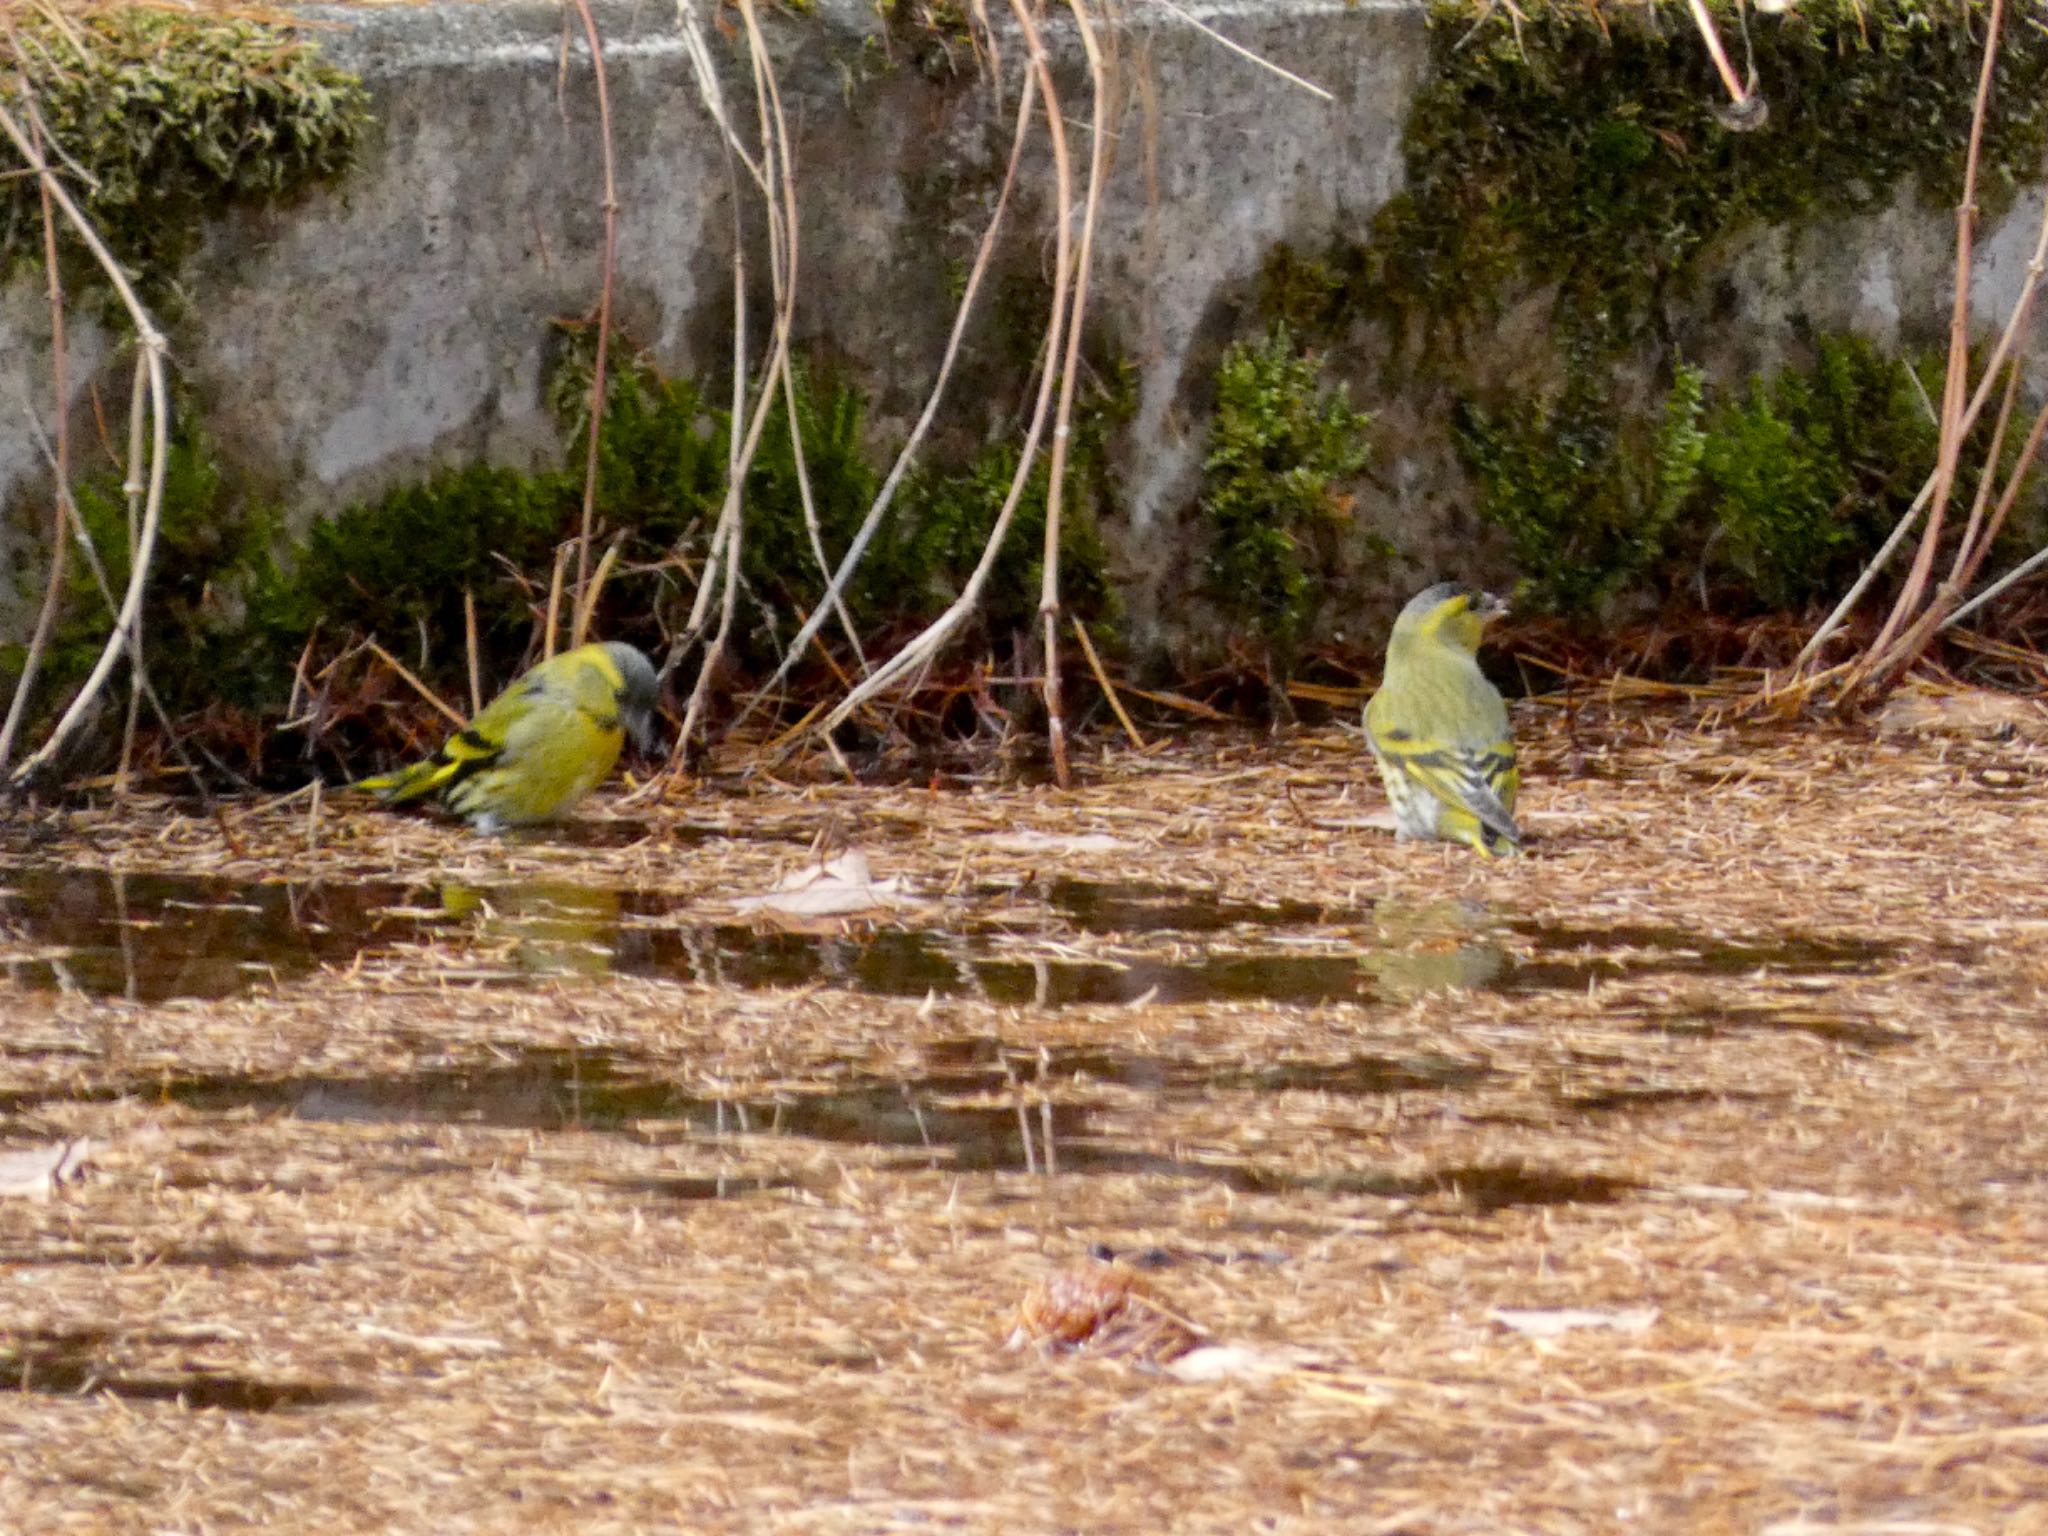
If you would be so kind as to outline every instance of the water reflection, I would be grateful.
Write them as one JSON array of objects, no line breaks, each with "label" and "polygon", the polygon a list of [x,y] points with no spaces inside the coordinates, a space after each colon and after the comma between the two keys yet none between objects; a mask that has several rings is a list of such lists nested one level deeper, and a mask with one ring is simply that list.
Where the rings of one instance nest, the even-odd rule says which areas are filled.
[{"label": "water reflection", "polygon": [[479,949],[502,950],[510,963],[523,972],[602,976],[613,970],[618,947],[622,905],[620,891],[554,880],[482,890],[454,881],[441,887],[441,910],[452,923],[465,924]]},{"label": "water reflection", "polygon": [[39,867],[0,876],[0,969],[17,984],[150,1001],[216,997],[419,942],[454,950],[485,981],[535,976],[647,975],[734,989],[827,987],[882,996],[968,998],[1009,1006],[1127,1005],[1254,1001],[1294,1006],[1395,1004],[1438,989],[1584,990],[1589,983],[1640,974],[1867,975],[1893,952],[1885,946],[1785,934],[1707,941],[1675,929],[1573,927],[1503,920],[1477,902],[1381,903],[1356,914],[1299,904],[1238,902],[1215,890],[1116,882],[1055,881],[1033,902],[1026,892],[981,890],[954,912],[957,927],[849,927],[835,934],[758,929],[739,922],[680,922],[675,896],[549,880],[487,886],[453,882],[422,889],[388,882],[296,884]]}]

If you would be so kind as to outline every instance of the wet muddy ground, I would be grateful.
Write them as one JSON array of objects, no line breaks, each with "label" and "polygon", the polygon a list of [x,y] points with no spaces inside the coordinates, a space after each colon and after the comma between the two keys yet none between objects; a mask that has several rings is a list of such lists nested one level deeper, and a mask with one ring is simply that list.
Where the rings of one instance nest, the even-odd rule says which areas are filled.
[{"label": "wet muddy ground", "polygon": [[[1202,736],[1151,753],[1102,749],[1074,791],[960,782],[911,789],[721,777],[663,802],[604,796],[572,827],[492,842],[437,821],[307,799],[202,809],[165,802],[16,818],[0,841],[0,1152],[88,1138],[82,1178],[0,1201],[0,1527],[24,1530],[1765,1532],[2048,1529],[2048,1011],[2048,749],[2022,741],[1699,728],[1681,715],[1527,707],[1530,858],[1503,864],[1393,840],[1352,736]],[[1004,1346],[1031,1288],[1115,1260],[1203,1346],[1188,1355]],[[746,907],[819,858],[864,854],[879,904],[851,918]]]}]

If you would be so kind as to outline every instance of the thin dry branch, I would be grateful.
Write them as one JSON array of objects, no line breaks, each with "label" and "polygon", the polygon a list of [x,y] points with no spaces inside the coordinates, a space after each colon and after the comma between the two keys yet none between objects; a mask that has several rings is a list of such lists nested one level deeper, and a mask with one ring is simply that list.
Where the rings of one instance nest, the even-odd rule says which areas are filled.
[{"label": "thin dry branch", "polygon": [[[741,11],[748,37],[755,86],[764,164],[773,170],[774,192],[764,199],[768,214],[771,292],[778,315],[787,310],[792,324],[799,269],[800,213],[796,190],[792,141],[768,47],[759,27],[757,8],[748,0],[742,0]],[[825,550],[802,441],[794,370],[785,364],[779,371],[796,481],[808,539],[821,576],[829,579],[832,566]],[[838,618],[862,672],[868,665],[858,631],[840,595],[828,591],[828,605]]]},{"label": "thin dry branch", "polygon": [[[483,710],[480,649],[477,615],[473,592],[465,587],[463,596],[467,669],[472,718]],[[309,635],[308,646],[310,651],[311,639]],[[294,698],[298,692],[295,683]]]},{"label": "thin dry branch", "polygon": [[[14,770],[13,781],[19,784],[53,762],[83,722],[107,682],[116,661],[126,650],[139,670],[141,663],[133,648],[159,527],[168,454],[169,407],[164,365],[165,341],[119,264],[63,186],[40,148],[6,106],[0,103],[0,127],[101,268],[135,327],[141,364],[147,375],[152,428],[143,515],[127,588],[111,634],[86,679],[41,746]],[[130,464],[130,480],[141,479],[138,465]]]},{"label": "thin dry branch", "polygon": [[601,37],[589,0],[571,0],[582,24],[593,65],[600,130],[604,227],[601,282],[587,434],[584,490],[578,539],[574,615],[571,634],[571,647],[584,644],[595,603],[587,601],[590,552],[594,527],[602,425],[607,395],[607,367],[615,273],[619,207],[608,84]]},{"label": "thin dry branch", "polygon": [[[115,796],[126,794],[139,721],[141,697],[149,682],[145,663],[144,614],[138,611],[130,639],[129,670],[130,693],[115,778]],[[139,366],[132,377],[129,410],[129,439],[127,461],[130,466],[140,465],[143,456],[142,429],[145,407],[145,383],[143,371]],[[138,542],[143,485],[132,470],[123,485],[128,547],[132,561]],[[85,521],[72,508],[82,530]]]},{"label": "thin dry branch", "polygon": [[[1991,521],[1991,534],[1987,535],[1987,544],[2006,519],[2016,501],[2026,476],[2039,452],[2048,424],[2048,404],[2037,413]],[[2036,554],[1988,586],[1941,621],[1939,629],[1951,628],[2048,562],[2048,550]]]},{"label": "thin dry branch", "polygon": [[364,647],[391,669],[425,701],[459,730],[469,724],[464,716],[446,701],[392,653],[373,638],[364,641]]},{"label": "thin dry branch", "polygon": [[[703,636],[714,587],[719,593],[720,624],[704,650],[672,756],[677,762],[686,753],[707,709],[709,689],[728,642],[735,617],[743,536],[742,507],[745,481],[788,364],[795,289],[786,285],[779,296],[769,352],[751,413],[747,408],[744,308],[746,293],[745,236],[736,184],[732,201],[734,220],[735,318],[733,435],[729,448],[728,484],[685,631],[673,639],[660,673],[665,681]],[[749,153],[731,123],[708,44],[689,0],[680,0],[678,11],[701,100],[721,130],[728,152],[728,170],[735,161],[745,166],[770,209],[771,264],[785,261],[783,223],[777,211],[772,142],[764,144],[760,162]]]},{"label": "thin dry branch", "polygon": [[1087,662],[1114,714],[1133,747],[1140,752],[1149,751],[1149,744],[1131,719],[1103,665],[1084,624],[1079,618],[1074,618],[1072,625]]},{"label": "thin dry branch", "polygon": [[[1037,96],[1026,73],[1025,88],[1021,91],[1010,153],[1005,172],[960,299],[944,353],[925,405],[829,583],[828,596],[836,598],[849,584],[934,423],[1004,221],[1030,131]],[[823,603],[805,620],[782,662],[740,716],[743,721],[783,683],[788,671],[826,622],[827,606]]]},{"label": "thin dry branch", "polygon": [[[956,600],[936,619],[843,698],[817,727],[826,735],[867,702],[929,665],[974,611],[1028,483],[1045,430],[1058,377],[1054,347],[1065,334],[1072,276],[1067,210],[1071,208],[1071,180],[1060,175],[1061,215],[1057,229],[1053,292],[1045,335],[1047,356],[1017,467],[977,564]],[[1024,0],[1011,0],[1013,12],[1027,43],[1029,85],[1041,99],[1059,167],[1066,167],[1063,121],[1043,38]]]},{"label": "thin dry branch", "polygon": [[545,613],[544,629],[541,639],[541,655],[543,660],[552,658],[556,650],[562,599],[564,594],[569,546],[564,544],[556,548]]},{"label": "thin dry branch", "polygon": [[[1942,534],[1946,511],[1967,429],[1965,418],[1969,368],[1968,343],[1969,300],[1977,207],[1976,190],[1984,130],[2000,41],[2004,0],[1991,0],[1965,165],[1963,188],[1956,212],[1956,258],[1948,357],[1942,404],[1942,425],[1926,524],[1904,586],[1853,679],[1851,689],[1873,682],[1880,686],[1918,653],[1919,645],[1903,657],[1893,649],[1893,641],[1919,614]],[[1994,369],[1987,372],[1987,387]]]},{"label": "thin dry branch", "polygon": [[1173,0],[1150,0],[1155,4],[1231,52],[1326,102],[1334,104],[1337,100],[1332,92],[1281,66],[1271,60],[1224,35]]},{"label": "thin dry branch", "polygon": [[[1958,411],[1967,383],[1967,322],[1975,216],[1974,189],[1984,121],[1995,68],[2001,7],[1994,2],[1973,116],[1963,197],[1957,211],[1957,263],[1937,465],[1880,552],[1802,650],[1794,665],[1795,674],[1812,665],[1825,641],[1836,633],[1923,510],[1935,508],[1920,538],[1915,563],[1877,638],[1845,670],[1832,668],[1826,677],[1846,694],[1888,688],[1919,658],[1931,638],[2009,587],[2021,573],[2009,573],[1967,603],[1958,606],[1998,536],[2038,452],[2040,422],[2026,440],[1996,507],[1985,517],[1986,500],[1998,476],[2009,414],[2016,399],[2018,348],[2031,323],[2044,268],[2048,268],[2048,210],[2044,210],[2020,289],[1975,389]],[[2005,381],[1998,422],[1985,458],[1982,483],[1954,552],[1949,578],[1929,593],[1926,582],[1941,541],[1940,510],[1953,483],[1962,448],[2002,375]],[[1807,676],[1800,685],[1811,692],[1823,679]]]},{"label": "thin dry branch", "polygon": [[[1047,713],[1048,742],[1055,780],[1062,789],[1070,787],[1062,702],[1059,636],[1059,558],[1066,472],[1095,228],[1107,166],[1108,68],[1083,0],[1070,0],[1070,7],[1089,65],[1093,100],[1089,176],[1084,203],[1080,241],[1075,256],[1074,295],[1068,320],[1049,466],[1040,609],[1045,654],[1043,692]],[[1063,136],[1056,131],[1054,140],[1059,164],[1062,234],[1069,216],[1069,170],[1065,162]]]},{"label": "thin dry branch", "polygon": [[[48,580],[4,724],[0,724],[0,772],[12,758],[13,749],[61,603],[68,566],[67,509],[70,496],[69,397],[64,295],[56,245],[56,214],[47,181],[39,189],[41,197],[45,263],[50,311],[55,441],[51,559]],[[31,140],[39,147],[44,143],[39,124],[31,122]]]}]

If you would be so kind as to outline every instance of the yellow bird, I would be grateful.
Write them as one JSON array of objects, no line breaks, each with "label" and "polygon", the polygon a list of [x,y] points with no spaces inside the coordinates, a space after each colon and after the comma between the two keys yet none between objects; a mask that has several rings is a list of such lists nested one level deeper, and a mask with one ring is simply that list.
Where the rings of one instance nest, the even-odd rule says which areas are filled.
[{"label": "yellow bird", "polygon": [[431,757],[394,772],[360,780],[354,787],[376,793],[385,803],[396,804],[438,793],[444,804],[482,833],[548,820],[568,811],[612,771],[628,733],[643,751],[651,748],[658,679],[650,659],[632,646],[614,642],[585,645],[541,662],[504,691]]},{"label": "yellow bird", "polygon": [[1453,581],[1433,585],[1410,600],[1397,618],[1389,641],[1382,685],[1365,707],[1364,729],[1403,840],[1432,838],[1467,844],[1492,858],[1521,851],[1522,835],[1513,815],[1519,780],[1515,747],[1503,698],[1481,672],[1475,657],[1487,622],[1507,612],[1500,600]]}]

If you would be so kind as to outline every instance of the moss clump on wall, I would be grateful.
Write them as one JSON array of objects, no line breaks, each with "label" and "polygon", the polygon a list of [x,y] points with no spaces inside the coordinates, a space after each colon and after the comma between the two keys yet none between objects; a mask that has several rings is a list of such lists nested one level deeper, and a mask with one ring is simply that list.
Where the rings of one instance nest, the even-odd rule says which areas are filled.
[{"label": "moss clump on wall", "polygon": [[885,41],[881,46],[890,58],[902,55],[927,79],[944,80],[972,69],[978,61],[972,30],[972,12],[967,0],[872,0],[874,11],[883,24]]},{"label": "moss clump on wall", "polygon": [[[584,483],[579,441],[590,365],[588,335],[574,338],[550,390],[572,448],[563,466],[530,472],[481,466],[447,470],[313,525],[300,549],[287,555],[281,514],[249,501],[219,464],[192,412],[179,411],[145,616],[152,677],[174,718],[245,725],[278,718],[293,686],[296,661],[317,625],[330,653],[352,635],[373,635],[453,699],[466,692],[466,593],[474,600],[485,677],[504,682],[527,662],[558,546],[578,528]],[[627,533],[619,569],[606,586],[600,632],[655,648],[682,623],[723,495],[730,420],[691,381],[667,378],[625,347],[614,347],[600,455],[598,518],[603,537]],[[960,465],[922,468],[906,479],[848,597],[865,641],[885,644],[936,616],[957,594],[978,559],[1016,466],[1015,448],[999,443]],[[825,590],[804,524],[787,421],[776,411],[747,479],[737,668],[743,677],[770,668]],[[889,464],[868,437],[859,391],[800,370],[796,412],[826,553],[835,560],[850,542]],[[1084,623],[1115,611],[1095,516],[1110,493],[1103,442],[1112,416],[1104,398],[1077,422],[1063,529],[1063,600]],[[1031,635],[1036,614],[1048,471],[1040,460],[985,593],[977,643],[1007,659],[1012,635]],[[104,639],[107,610],[89,570],[74,564],[64,615],[38,691],[59,702],[80,682]],[[83,477],[76,495],[117,593],[126,580],[127,506],[115,474]],[[20,673],[20,648],[0,654],[0,684]]]},{"label": "moss clump on wall", "polygon": [[[1494,8],[1482,0],[1435,0],[1430,13],[1432,73],[1414,101],[1404,135],[1405,189],[1378,212],[1366,240],[1317,251],[1275,246],[1258,279],[1258,312],[1330,343],[1374,337],[1356,362],[1383,368],[1392,388],[1433,387],[1458,404],[1446,416],[1484,517],[1506,537],[1530,605],[1568,616],[1606,616],[1618,599],[1699,594],[1724,611],[1782,610],[1838,593],[1907,504],[1932,460],[1934,432],[1903,363],[1846,338],[1805,342],[1811,364],[1715,391],[1682,353],[1711,307],[1700,276],[1716,243],[1745,228],[1873,212],[1914,191],[1934,208],[1958,199],[1988,13],[1987,0],[1808,0],[1776,16],[1708,0],[1739,73],[1752,63],[1769,120],[1749,133],[1725,125],[1726,93],[1686,7],[1670,1],[1618,10],[1567,0]],[[2048,155],[2048,28],[2038,5],[2007,9],[1979,171],[1979,205],[1995,217]]]},{"label": "moss clump on wall", "polygon": [[1327,384],[1319,358],[1298,349],[1285,325],[1275,325],[1261,343],[1240,342],[1227,350],[1218,369],[1216,413],[1210,431],[1199,511],[1212,536],[1205,581],[1211,596],[1247,636],[1263,643],[1275,682],[1283,682],[1322,599],[1326,565],[1318,552],[1334,529],[1349,522],[1349,503],[1340,488],[1366,465],[1368,418],[1351,408],[1344,387]]},{"label": "moss clump on wall", "polygon": [[[723,493],[730,412],[705,406],[694,385],[662,376],[643,358],[615,351],[607,379],[610,399],[601,447],[600,511],[608,525],[632,529],[642,555],[696,554],[709,540]],[[952,465],[923,463],[905,477],[845,596],[866,643],[928,623],[958,595],[979,557],[1015,470],[1016,449],[1003,439]],[[804,520],[787,417],[778,401],[767,423],[745,489],[742,559],[744,630],[736,639],[741,666],[755,670],[779,661],[781,647],[822,600],[825,586]],[[895,455],[871,438],[863,393],[842,379],[797,365],[797,422],[822,544],[834,563],[851,544]],[[1062,525],[1062,589],[1067,610],[1086,621],[1107,617],[1114,606],[1096,521],[1113,496],[1105,441],[1123,404],[1119,390],[1105,386],[1083,403],[1074,426]],[[1037,607],[1048,470],[1040,457],[978,609],[981,643],[992,646],[1033,621]],[[590,364],[588,335],[579,337],[552,390],[579,437]]]},{"label": "moss clump on wall", "polygon": [[[1460,453],[1474,480],[1480,516],[1506,532],[1523,576],[1522,600],[1532,608],[1573,617],[1597,617],[1611,600],[1642,584],[1698,593],[1703,603],[1735,613],[1797,609],[1840,593],[1910,503],[1934,463],[1937,432],[1905,362],[1884,356],[1860,337],[1825,337],[1815,344],[1811,361],[1713,396],[1696,368],[1682,366],[1655,412],[1620,418],[1589,366],[1575,368],[1556,400],[1518,408],[1462,408],[1455,426]],[[1967,506],[1989,440],[1986,422],[1966,453],[1956,495]]]},{"label": "moss clump on wall", "polygon": [[[236,700],[256,688],[272,654],[271,635],[251,635],[249,619],[265,624],[283,584],[275,559],[283,522],[276,508],[239,498],[216,464],[211,444],[200,430],[184,425],[172,438],[144,624],[146,654],[162,654],[170,662],[155,679],[159,693],[182,691],[194,711],[220,700]],[[46,664],[44,690],[63,693],[82,680],[105,643],[111,617],[130,580],[129,504],[116,475],[84,479],[75,489],[75,502],[100,568],[75,552],[68,569],[63,621],[55,631]],[[0,678],[12,680],[21,670],[24,648],[14,644],[0,651]]]},{"label": "moss clump on wall", "polygon": [[[1413,106],[1403,141],[1408,185],[1380,214],[1353,295],[1419,301],[1440,314],[1480,306],[1512,275],[1557,284],[1568,316],[1623,340],[1635,334],[1710,239],[1746,223],[1868,211],[1888,205],[1908,178],[1942,204],[1956,201],[1981,60],[1984,0],[1808,0],[1776,16],[1748,15],[1727,0],[1710,4],[1739,71],[1752,56],[1770,118],[1757,132],[1733,132],[1716,118],[1727,96],[1683,6],[1614,11],[1567,0],[1518,5],[1519,27],[1501,6],[1482,21],[1483,0],[1438,0],[1431,13],[1432,76]],[[2048,139],[2048,36],[2028,7],[2008,8],[1980,171],[1979,202],[1993,214],[2009,204],[2015,186],[2038,171]]]},{"label": "moss clump on wall", "polygon": [[[1705,519],[1719,541],[1710,551],[1712,568],[1767,608],[1790,609],[1839,594],[1910,503],[1933,466],[1939,434],[1905,362],[1885,357],[1858,338],[1822,338],[1811,367],[1782,371],[1720,401],[1710,420],[1700,470]],[[1979,432],[1972,464],[1963,467],[1961,490],[1967,504],[1989,435]],[[1938,386],[1939,368],[1930,363],[1921,372]]]},{"label": "moss clump on wall", "polygon": [[[235,200],[281,199],[347,170],[369,121],[367,95],[357,78],[324,60],[314,45],[287,28],[134,7],[68,17],[61,26],[37,11],[24,12],[0,48],[0,98],[13,107],[31,98],[57,149],[93,179],[82,191],[82,205],[126,266],[158,285],[196,242],[204,219]],[[33,178],[0,182],[0,278],[22,258],[39,259],[42,239],[40,198]]]},{"label": "moss clump on wall", "polygon": [[1477,487],[1476,507],[1482,518],[1507,533],[1522,581],[1518,603],[1572,616],[1594,613],[1613,596],[1651,574],[1662,574],[1674,525],[1696,488],[1704,441],[1699,427],[1705,382],[1698,370],[1681,366],[1659,412],[1618,418],[1609,392],[1591,364],[1577,362],[1557,399],[1518,409],[1490,410],[1466,403],[1456,413],[1454,431],[1461,456]]}]

